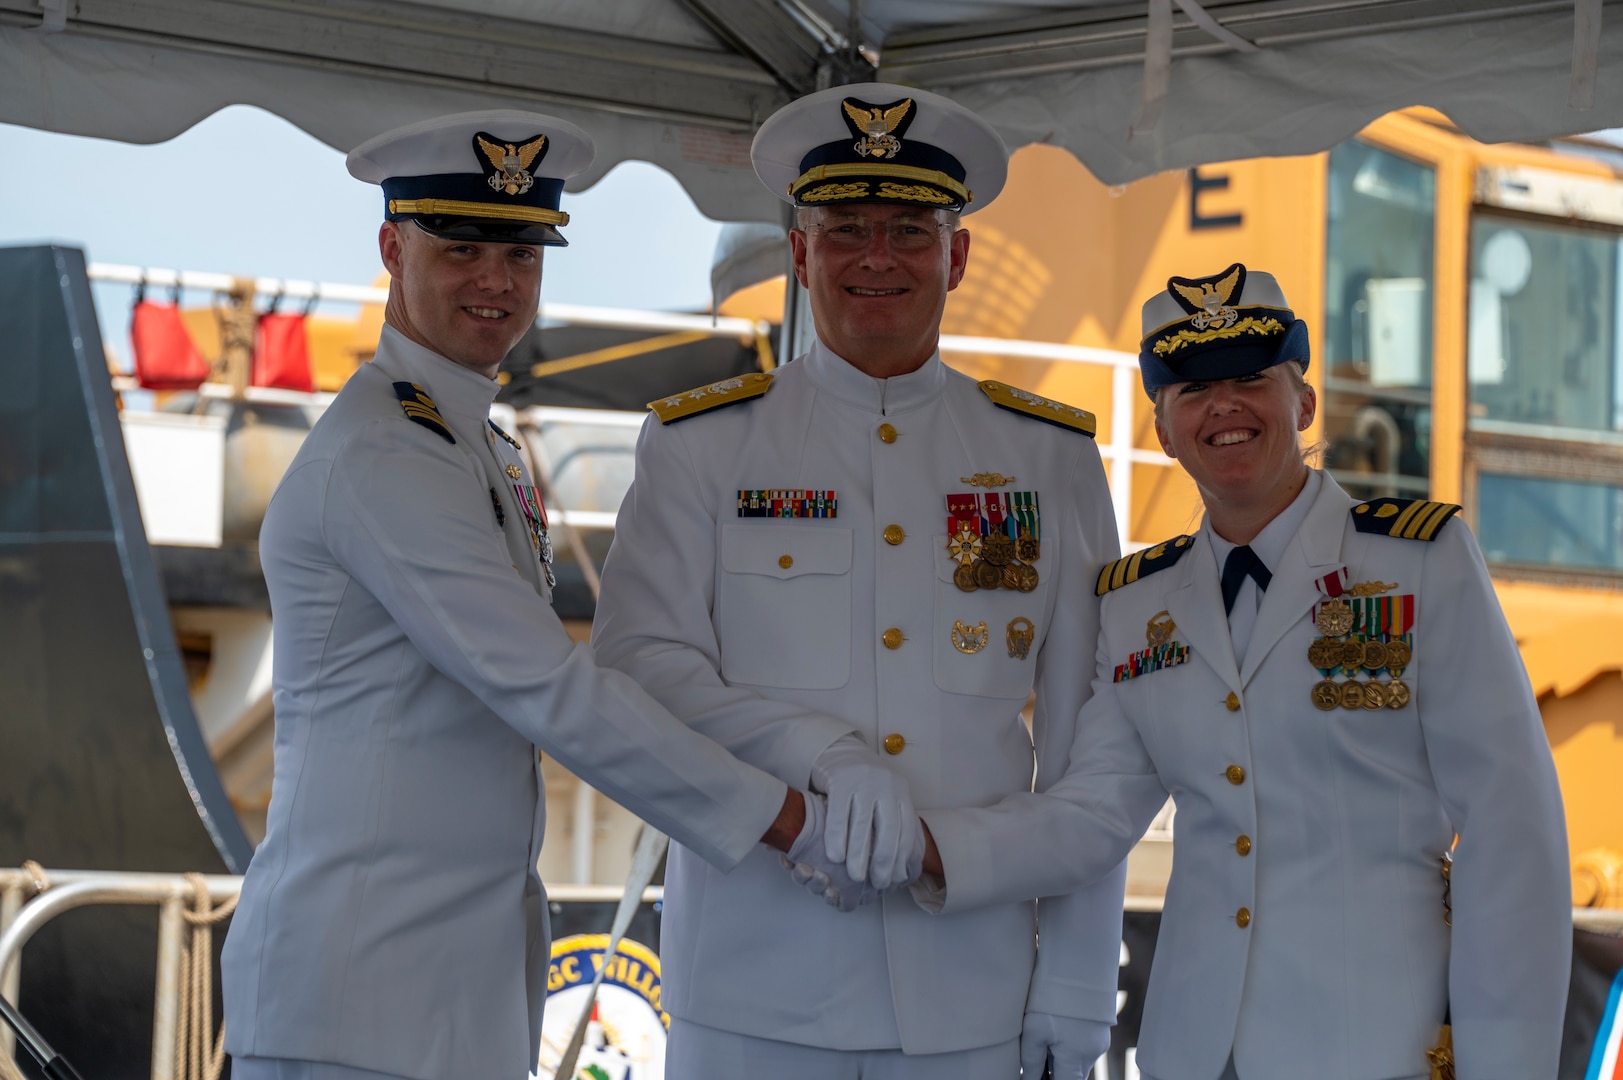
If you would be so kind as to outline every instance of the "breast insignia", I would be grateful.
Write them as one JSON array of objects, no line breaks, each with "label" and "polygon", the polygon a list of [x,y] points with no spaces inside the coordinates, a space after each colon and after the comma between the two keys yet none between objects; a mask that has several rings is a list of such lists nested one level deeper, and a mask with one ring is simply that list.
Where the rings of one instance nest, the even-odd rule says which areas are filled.
[{"label": "breast insignia", "polygon": [[1435,541],[1443,526],[1462,508],[1456,504],[1431,501],[1390,498],[1380,498],[1357,504],[1351,511],[1354,527],[1359,532],[1426,541]]},{"label": "breast insignia", "polygon": [[751,373],[721,381],[648,403],[648,408],[654,412],[662,424],[669,424],[720,408],[741,403],[764,395],[773,383],[774,375],[766,373]]},{"label": "breast insignia", "polygon": [[997,407],[1026,415],[1039,420],[1093,437],[1096,432],[1096,420],[1093,414],[1079,408],[1039,396],[994,380],[983,380],[977,385]]},{"label": "breast insignia", "polygon": [[450,443],[455,444],[455,438],[439,413],[433,400],[415,383],[400,381],[392,384],[407,418],[439,435]]},{"label": "breast insignia", "polygon": [[1107,565],[1101,571],[1097,582],[1096,595],[1100,596],[1151,574],[1172,566],[1190,549],[1192,539],[1191,535],[1181,535],[1149,548],[1141,550]]}]

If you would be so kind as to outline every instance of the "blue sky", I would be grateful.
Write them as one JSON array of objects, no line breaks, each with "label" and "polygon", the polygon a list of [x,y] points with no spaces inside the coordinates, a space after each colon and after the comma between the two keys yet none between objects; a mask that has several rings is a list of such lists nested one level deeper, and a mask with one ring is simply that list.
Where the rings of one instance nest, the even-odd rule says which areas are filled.
[{"label": "blue sky", "polygon": [[[340,154],[278,117],[253,107],[236,106],[217,113],[169,142],[145,147],[0,124],[0,239],[0,245],[54,242],[83,247],[91,261],[368,285],[381,271],[375,237],[382,214],[380,189],[351,179]],[[708,275],[719,224],[703,217],[671,175],[646,163],[626,162],[584,194],[563,196],[571,247],[547,250],[543,298],[550,301],[665,310],[706,310],[710,302]],[[131,290],[124,286],[96,286],[96,299],[105,339],[126,360],[125,329]]]}]

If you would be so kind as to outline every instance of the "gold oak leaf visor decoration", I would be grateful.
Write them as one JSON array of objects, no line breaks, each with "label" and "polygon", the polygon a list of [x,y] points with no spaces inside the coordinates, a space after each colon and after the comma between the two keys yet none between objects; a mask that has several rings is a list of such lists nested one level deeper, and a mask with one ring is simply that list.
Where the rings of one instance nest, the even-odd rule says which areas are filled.
[{"label": "gold oak leaf visor decoration", "polygon": [[1271,274],[1249,271],[1237,262],[1217,274],[1197,278],[1169,277],[1166,290],[1145,302],[1139,363],[1144,387],[1152,399],[1160,388],[1180,383],[1221,381],[1255,373],[1288,360],[1309,362],[1307,325],[1296,318]]},{"label": "gold oak leaf visor decoration", "polygon": [[836,103],[850,137],[816,146],[802,157],[798,176],[788,185],[788,194],[798,205],[809,206],[848,202],[889,202],[959,211],[973,199],[962,163],[944,148],[907,136],[922,107],[913,96],[876,104],[849,96]]}]

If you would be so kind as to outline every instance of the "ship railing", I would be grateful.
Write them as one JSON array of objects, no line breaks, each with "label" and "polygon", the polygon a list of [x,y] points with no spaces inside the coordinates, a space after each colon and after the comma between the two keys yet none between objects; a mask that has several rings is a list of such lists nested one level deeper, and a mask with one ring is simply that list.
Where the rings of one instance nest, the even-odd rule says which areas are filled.
[{"label": "ship railing", "polygon": [[[243,877],[235,875],[198,875],[113,871],[47,870],[32,864],[23,867],[0,869],[0,996],[19,1007],[22,950],[40,929],[56,917],[73,909],[101,905],[149,906],[158,908],[158,934],[154,983],[152,1080],[181,1080],[182,989],[185,976],[187,913],[197,907],[199,885],[206,891],[209,904],[216,907],[233,903],[240,893]],[[549,886],[548,899],[560,903],[620,901],[626,891],[618,886]],[[0,1076],[14,1076],[15,1035],[0,1024]],[[643,888],[641,901],[648,904],[663,899],[661,887]],[[71,1058],[73,1047],[59,1047]]]},{"label": "ship railing", "polygon": [[[21,950],[43,926],[66,911],[94,905],[144,905],[157,907],[159,920],[154,994],[152,1080],[178,1080],[183,968],[187,911],[198,904],[197,888],[205,888],[209,903],[223,906],[239,896],[243,879],[234,875],[192,875],[112,871],[46,870],[32,864],[22,868],[0,869],[0,995],[19,1006]],[[626,890],[616,886],[577,885],[548,888],[550,902],[613,902],[622,900]],[[1623,934],[1623,909],[1575,908],[1572,915],[1575,928],[1611,935]],[[1162,898],[1154,895],[1128,896],[1125,910],[1143,912],[1161,911]],[[9,1029],[0,1029],[0,1072],[12,1067],[15,1050],[14,1037]],[[655,885],[640,890],[643,903],[662,900],[663,889]]]},{"label": "ship railing", "polygon": [[[1158,450],[1138,448],[1135,441],[1135,403],[1142,390],[1136,353],[1053,342],[944,334],[938,340],[942,354],[1103,366],[1111,369],[1111,397],[1107,437],[1097,444],[1108,473],[1119,541],[1126,552],[1146,545],[1130,536],[1134,465],[1172,467],[1175,463]],[[237,288],[267,298],[377,305],[387,301],[387,288],[272,278],[238,278],[227,274],[92,262],[87,275],[95,282],[227,292]],[[618,328],[733,338],[754,343],[760,352],[769,338],[769,323],[745,318],[542,302],[538,317],[541,321],[567,325]],[[325,404],[333,395],[258,388],[237,389],[225,383],[205,383],[198,390],[203,397],[240,398],[270,404]],[[577,412],[581,423],[603,424],[605,415],[630,418],[627,422],[640,425],[644,414],[543,408],[522,410],[525,415]],[[612,528],[612,513],[593,511],[562,512],[562,523],[573,528]],[[115,389],[137,389],[134,379],[114,378]],[[571,367],[568,360],[541,366],[552,372]],[[761,353],[763,369],[774,365],[768,350]],[[543,422],[561,422],[561,417],[545,416]],[[587,574],[588,582],[595,585],[595,574]]]}]

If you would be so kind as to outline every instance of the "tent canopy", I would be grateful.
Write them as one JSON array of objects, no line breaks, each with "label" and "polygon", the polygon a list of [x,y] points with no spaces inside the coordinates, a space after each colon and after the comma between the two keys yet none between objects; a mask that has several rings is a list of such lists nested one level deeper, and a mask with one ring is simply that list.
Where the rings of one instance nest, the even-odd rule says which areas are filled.
[{"label": "tent canopy", "polygon": [[[1314,152],[1342,140],[1382,113],[1415,104],[1437,107],[1478,140],[1527,140],[1623,125],[1623,0],[1019,0],[420,0],[0,0],[0,122],[141,143],[165,140],[231,103],[260,105],[341,150],[391,126],[448,111],[506,106],[540,108],[578,122],[598,139],[598,160],[573,186],[588,187],[622,159],[646,159],[674,173],[708,216],[731,220],[779,221],[780,210],[748,168],[748,143],[756,126],[779,105],[818,86],[880,78],[943,92],[988,117],[1011,146],[1048,142],[1067,148],[1107,184],[1215,160]],[[264,162],[223,162],[215,182]]]}]

